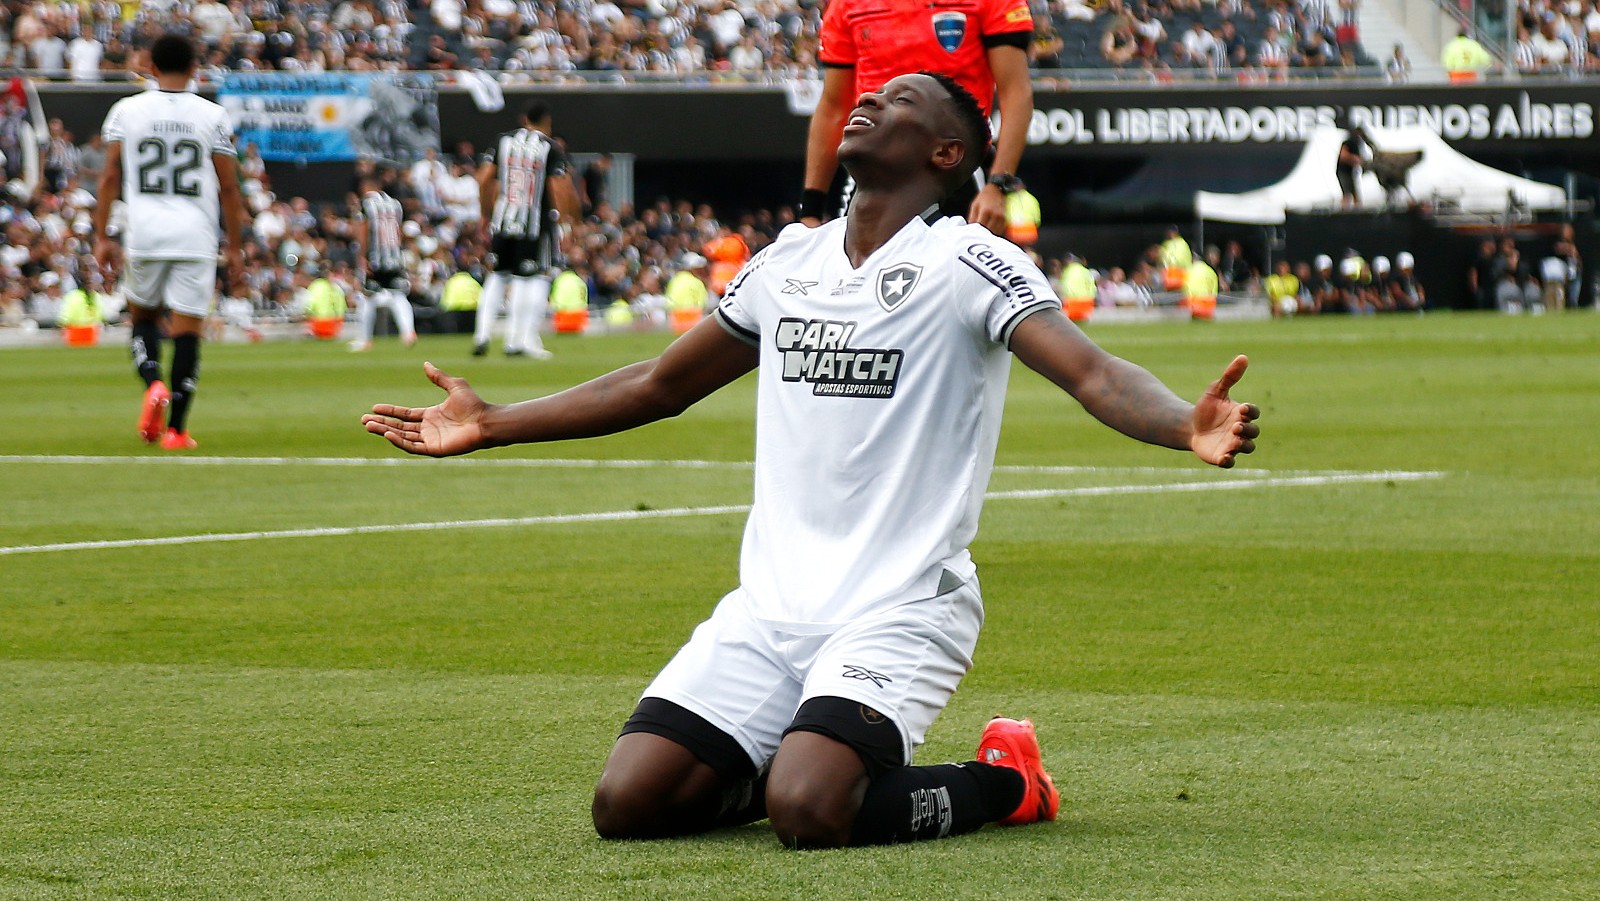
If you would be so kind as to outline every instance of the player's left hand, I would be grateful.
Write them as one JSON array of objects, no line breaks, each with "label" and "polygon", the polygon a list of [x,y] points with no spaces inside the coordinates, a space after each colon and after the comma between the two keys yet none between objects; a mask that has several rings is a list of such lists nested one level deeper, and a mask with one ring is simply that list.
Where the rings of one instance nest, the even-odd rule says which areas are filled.
[{"label": "player's left hand", "polygon": [[1248,358],[1242,354],[1232,361],[1219,379],[1212,383],[1194,407],[1190,447],[1197,456],[1204,461],[1222,468],[1232,468],[1236,455],[1252,453],[1261,430],[1254,422],[1260,415],[1259,408],[1254,404],[1234,402],[1229,396],[1229,391],[1242,377],[1248,365]]},{"label": "player's left hand", "polygon": [[968,222],[981,225],[996,235],[1003,237],[1006,229],[1005,208],[1005,195],[997,186],[985,184],[971,204],[967,218]]}]

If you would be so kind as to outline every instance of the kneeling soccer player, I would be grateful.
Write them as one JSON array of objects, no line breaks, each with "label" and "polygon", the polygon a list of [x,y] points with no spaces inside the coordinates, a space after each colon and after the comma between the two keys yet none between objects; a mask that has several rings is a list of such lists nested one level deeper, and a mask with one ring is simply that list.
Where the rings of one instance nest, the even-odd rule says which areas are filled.
[{"label": "kneeling soccer player", "polygon": [[425,410],[377,404],[364,426],[409,453],[447,456],[505,444],[600,436],[672,416],[759,366],[755,490],[741,554],[741,581],[644,693],[605,765],[593,802],[594,827],[606,838],[648,838],[690,834],[767,817],[786,847],[822,848],[931,839],[971,831],[989,822],[1020,824],[1055,818],[1059,802],[1030,722],[999,718],[982,733],[976,762],[911,767],[911,754],[971,664],[984,610],[969,550],[993,461],[1012,354],[1056,383],[1104,423],[1141,441],[1190,451],[1222,468],[1255,448],[1257,409],[1227,396],[1248,363],[1238,356],[1194,406],[1178,398],[1145,370],[1102,351],[1067,320],[1045,278],[1014,245],[952,217],[928,224],[919,216],[975,170],[988,144],[988,129],[975,100],[949,78],[924,73],[899,77],[861,98],[845,127],[838,154],[859,187],[848,217],[814,229],[793,225],[737,275],[714,314],[652,359],[551,396],[506,406],[484,404],[464,380],[424,367],[447,399]]}]

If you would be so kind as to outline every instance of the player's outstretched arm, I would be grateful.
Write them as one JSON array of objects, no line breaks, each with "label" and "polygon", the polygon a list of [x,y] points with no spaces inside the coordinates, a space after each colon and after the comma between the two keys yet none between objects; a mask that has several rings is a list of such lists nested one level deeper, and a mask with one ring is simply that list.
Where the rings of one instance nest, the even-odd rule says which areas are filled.
[{"label": "player's outstretched arm", "polygon": [[362,419],[363,427],[409,453],[440,457],[457,455],[488,447],[592,437],[623,431],[676,415],[703,398],[754,369],[758,361],[758,350],[731,336],[709,318],[671,344],[659,358],[636,363],[554,395],[507,405],[486,405],[462,378],[450,376],[425,363],[427,377],[448,393],[444,402],[429,408],[411,408],[379,403]]},{"label": "player's outstretched arm", "polygon": [[1260,430],[1254,421],[1260,414],[1256,406],[1232,401],[1228,392],[1242,376],[1249,362],[1243,355],[1236,358],[1196,405],[1185,402],[1145,369],[1101,350],[1058,310],[1050,309],[1029,315],[1013,332],[1011,349],[1023,363],[1061,387],[1079,401],[1089,413],[1110,427],[1147,443],[1193,452],[1203,461],[1224,468],[1233,466],[1236,455],[1252,452]]}]

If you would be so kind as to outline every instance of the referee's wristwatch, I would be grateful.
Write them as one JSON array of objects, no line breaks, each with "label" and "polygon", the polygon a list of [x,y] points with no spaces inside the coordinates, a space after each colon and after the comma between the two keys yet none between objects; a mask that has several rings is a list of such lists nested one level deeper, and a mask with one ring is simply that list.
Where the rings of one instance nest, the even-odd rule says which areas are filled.
[{"label": "referee's wristwatch", "polygon": [[997,173],[988,175],[987,184],[998,187],[1002,193],[1007,194],[1013,193],[1021,187],[1021,181],[1015,174]]}]

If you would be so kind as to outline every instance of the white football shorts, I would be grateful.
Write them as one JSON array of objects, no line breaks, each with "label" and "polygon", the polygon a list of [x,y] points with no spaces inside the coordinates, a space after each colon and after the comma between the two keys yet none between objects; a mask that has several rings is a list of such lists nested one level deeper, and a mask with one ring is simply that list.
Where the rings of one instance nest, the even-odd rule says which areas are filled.
[{"label": "white football shorts", "polygon": [[642,694],[682,705],[734,738],[759,768],[772,758],[801,704],[815,697],[840,697],[869,706],[888,717],[900,729],[906,763],[971,666],[984,614],[977,576],[963,583],[947,571],[937,597],[909,598],[874,615],[840,625],[774,623],[751,616],[742,587],[728,594]]},{"label": "white football shorts", "polygon": [[217,266],[214,260],[180,260],[130,259],[126,266],[125,290],[130,303],[146,309],[164,309],[197,318],[204,318],[210,313],[215,295]]}]

